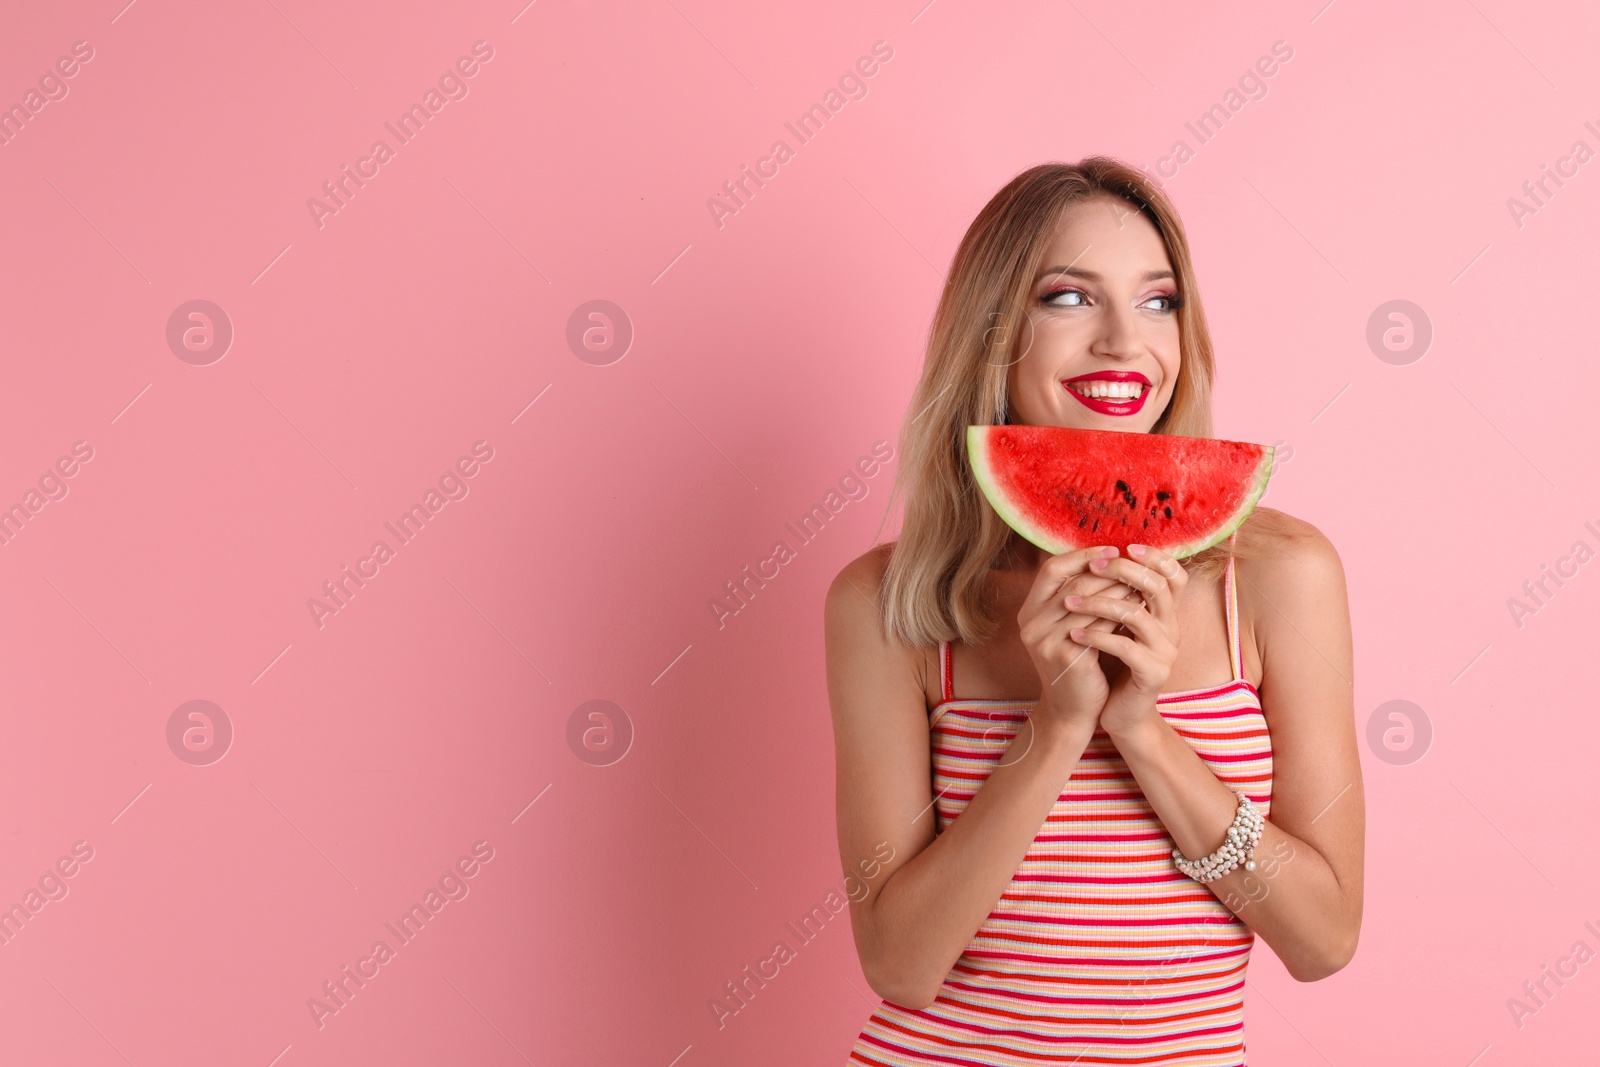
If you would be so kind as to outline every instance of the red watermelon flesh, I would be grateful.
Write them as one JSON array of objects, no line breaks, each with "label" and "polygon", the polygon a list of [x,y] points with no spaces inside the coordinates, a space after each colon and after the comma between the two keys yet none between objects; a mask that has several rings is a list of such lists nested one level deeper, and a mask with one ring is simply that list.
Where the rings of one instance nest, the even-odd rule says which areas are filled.
[{"label": "red watermelon flesh", "polygon": [[1052,554],[1098,545],[1115,545],[1124,554],[1129,543],[1152,545],[1179,559],[1194,554],[1227,538],[1242,524],[1264,493],[1273,468],[1273,448],[1250,443],[1159,434],[1046,426],[969,426],[968,457],[980,488],[998,514],[1023,538]]}]

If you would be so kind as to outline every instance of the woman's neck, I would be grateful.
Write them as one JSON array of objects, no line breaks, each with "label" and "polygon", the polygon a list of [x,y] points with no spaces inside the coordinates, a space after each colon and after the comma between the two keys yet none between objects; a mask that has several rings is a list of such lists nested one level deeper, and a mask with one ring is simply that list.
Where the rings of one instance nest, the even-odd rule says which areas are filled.
[{"label": "woman's neck", "polygon": [[1031,573],[1036,572],[1051,555],[1023,538],[1013,530],[1002,552],[997,564],[1000,569]]}]

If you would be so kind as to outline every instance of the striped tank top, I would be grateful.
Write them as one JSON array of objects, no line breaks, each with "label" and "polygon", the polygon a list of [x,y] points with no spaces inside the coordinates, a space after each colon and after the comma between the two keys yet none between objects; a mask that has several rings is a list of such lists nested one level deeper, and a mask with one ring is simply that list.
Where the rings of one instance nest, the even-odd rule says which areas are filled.
[{"label": "striped tank top", "polygon": [[[1245,1064],[1242,993],[1254,935],[1211,891],[1172,866],[1173,841],[1105,732],[1097,729],[1012,880],[926,1009],[911,1010],[883,1001],[857,1039],[848,1062],[869,1067],[984,1067],[1136,1065],[1234,1066]],[[1224,784],[1246,795],[1268,815],[1272,789],[1272,746],[1256,688],[1243,677],[1232,559],[1224,581],[1232,680],[1222,685],[1159,695],[1156,709]],[[931,712],[931,754],[938,832],[958,817],[1004,752],[1035,702],[955,698],[949,643],[940,644],[943,702]]]}]

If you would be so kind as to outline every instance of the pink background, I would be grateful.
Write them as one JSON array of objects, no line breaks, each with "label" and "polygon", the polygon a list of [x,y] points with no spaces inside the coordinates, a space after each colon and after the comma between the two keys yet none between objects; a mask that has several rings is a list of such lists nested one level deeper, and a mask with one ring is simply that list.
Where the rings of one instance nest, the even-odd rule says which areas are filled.
[{"label": "pink background", "polygon": [[[1288,446],[1267,502],[1318,525],[1339,548],[1351,583],[1357,728],[1386,700],[1415,701],[1434,728],[1425,759],[1393,765],[1364,750],[1369,825],[1364,939],[1352,965],[1321,984],[1298,985],[1258,943],[1246,1010],[1252,1063],[1517,1063],[1592,1058],[1600,964],[1590,963],[1519,1029],[1506,1001],[1599,925],[1593,676],[1600,564],[1587,564],[1519,628],[1506,602],[1600,523],[1592,416],[1600,162],[1589,162],[1519,227],[1506,202],[1600,124],[1595,11],[1583,4],[1270,5],[961,4],[507,3],[321,5],[300,1],[107,0],[9,11],[0,38],[0,102],[17,101],[80,39],[94,55],[0,152],[6,235],[0,262],[0,506],[20,502],[79,440],[94,454],[0,551],[5,754],[0,794],[0,906],[20,902],[79,840],[94,854],[0,951],[0,1062],[47,1064],[839,1064],[873,1007],[843,915],[803,946],[785,928],[840,884],[820,615],[827,582],[877,538],[893,462],[720,630],[708,605],[880,441],[896,442],[945,266],[975,211],[1024,166],[1104,152],[1152,167],[1182,138],[1195,154],[1166,181],[1191,235],[1220,362],[1217,435]],[[306,205],[479,40],[494,51],[453,99],[320,228]],[[479,841],[494,851],[454,900],[321,1027],[307,1005]],[[494,458],[336,614],[316,624],[307,604],[481,440]],[[167,346],[167,319],[194,298],[220,305],[236,333],[223,359],[192,366]],[[1364,339],[1373,309],[1398,298],[1421,306],[1435,333],[1420,361],[1381,362]],[[594,366],[567,346],[568,318],[596,298],[620,305],[635,333],[623,359]],[[168,746],[168,719],[191,699],[218,705],[235,733],[224,759],[195,767]],[[567,742],[574,710],[598,698],[620,706],[634,733],[622,760],[591,766]],[[785,130],[880,40],[894,52],[810,144]],[[1186,129],[1278,41],[1294,54],[1207,144]],[[798,956],[720,1030],[707,1003],[782,938]],[[782,137],[796,155],[720,228],[706,201]]]}]

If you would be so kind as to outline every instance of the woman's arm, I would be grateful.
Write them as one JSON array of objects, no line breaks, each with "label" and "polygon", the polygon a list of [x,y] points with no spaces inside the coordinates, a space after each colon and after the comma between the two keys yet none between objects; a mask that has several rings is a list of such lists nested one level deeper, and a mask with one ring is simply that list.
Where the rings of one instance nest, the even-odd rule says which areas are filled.
[{"label": "woman's arm", "polygon": [[[1351,636],[1345,580],[1337,552],[1316,528],[1296,521],[1296,533],[1255,560],[1238,563],[1241,596],[1248,596],[1264,672],[1260,692],[1274,747],[1271,815],[1256,849],[1257,872],[1237,869],[1207,887],[1270,945],[1297,981],[1316,981],[1341,969],[1356,951],[1363,906],[1364,799],[1353,714]],[[1136,714],[1113,693],[1102,722],[1182,854],[1196,859],[1218,849],[1235,814],[1237,799],[1151,705]]]},{"label": "woman's arm", "polygon": [[[1004,893],[1094,732],[1098,702],[1085,714],[1061,714],[1046,694],[957,820],[937,837],[930,767],[930,732],[922,678],[923,653],[885,639],[878,597],[886,556],[876,550],[848,565],[829,588],[825,611],[827,675],[836,746],[838,837],[845,870],[868,870],[858,862],[879,853],[885,841],[893,850],[861,893],[852,893],[851,914],[855,942],[867,981],[886,1001],[915,1010],[931,1004],[954,964]],[[1066,616],[1064,609],[1057,614],[1074,625],[1099,623],[1085,615]],[[1089,653],[1085,665],[1100,674],[1096,654]]]}]

